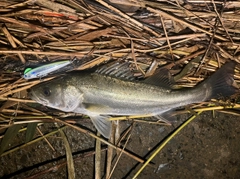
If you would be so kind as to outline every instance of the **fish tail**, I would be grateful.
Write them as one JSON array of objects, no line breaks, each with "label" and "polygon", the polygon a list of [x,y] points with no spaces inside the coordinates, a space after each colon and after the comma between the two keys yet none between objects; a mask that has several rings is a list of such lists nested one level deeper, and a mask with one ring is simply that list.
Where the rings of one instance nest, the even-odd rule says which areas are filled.
[{"label": "fish tail", "polygon": [[233,61],[225,64],[218,70],[208,79],[202,84],[204,88],[206,88],[207,93],[205,101],[206,100],[210,100],[208,99],[223,97],[230,96],[234,94],[240,90],[235,86],[234,85],[234,80],[233,75],[234,77],[234,71],[236,64],[237,63]]}]

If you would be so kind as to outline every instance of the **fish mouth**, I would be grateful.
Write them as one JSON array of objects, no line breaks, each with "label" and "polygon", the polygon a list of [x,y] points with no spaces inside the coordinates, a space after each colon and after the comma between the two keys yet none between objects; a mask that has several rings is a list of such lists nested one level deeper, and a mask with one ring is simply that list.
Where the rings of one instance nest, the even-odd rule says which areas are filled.
[{"label": "fish mouth", "polygon": [[45,101],[45,99],[40,97],[36,95],[34,91],[30,89],[28,92],[28,96],[33,100],[37,102],[46,106],[47,106],[48,103],[46,99]]}]

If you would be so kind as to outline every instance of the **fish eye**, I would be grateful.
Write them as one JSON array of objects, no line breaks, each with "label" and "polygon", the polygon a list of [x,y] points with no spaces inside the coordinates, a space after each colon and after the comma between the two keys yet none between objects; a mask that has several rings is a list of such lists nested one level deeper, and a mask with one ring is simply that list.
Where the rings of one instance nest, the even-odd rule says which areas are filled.
[{"label": "fish eye", "polygon": [[44,87],[43,90],[43,94],[48,97],[49,96],[51,95],[51,91],[48,87]]}]

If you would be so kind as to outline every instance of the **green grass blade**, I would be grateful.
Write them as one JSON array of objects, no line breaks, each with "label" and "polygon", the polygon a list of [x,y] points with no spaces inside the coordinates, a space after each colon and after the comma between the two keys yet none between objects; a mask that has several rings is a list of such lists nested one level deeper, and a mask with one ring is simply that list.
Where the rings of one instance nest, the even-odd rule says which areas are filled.
[{"label": "green grass blade", "polygon": [[27,128],[25,142],[26,143],[32,140],[36,131],[36,126],[37,128],[38,123],[29,123],[27,126]]},{"label": "green grass blade", "polygon": [[0,155],[5,151],[13,139],[17,134],[22,126],[21,124],[17,124],[19,125],[14,125],[8,128],[6,132],[5,133],[0,145]]},{"label": "green grass blade", "polygon": [[67,139],[66,135],[63,130],[59,128],[58,130],[63,140],[65,149],[66,151],[67,166],[68,172],[68,178],[71,179],[75,179],[75,173],[74,162],[72,154],[72,151],[69,143]]}]

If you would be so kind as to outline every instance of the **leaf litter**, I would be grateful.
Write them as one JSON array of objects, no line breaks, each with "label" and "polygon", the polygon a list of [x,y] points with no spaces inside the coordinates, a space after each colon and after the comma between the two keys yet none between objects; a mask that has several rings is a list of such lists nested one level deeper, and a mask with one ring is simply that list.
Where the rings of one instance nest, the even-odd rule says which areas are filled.
[{"label": "leaf litter", "polygon": [[[234,75],[237,87],[240,84],[239,63],[240,58],[239,53],[240,48],[239,39],[239,14],[237,10],[240,6],[238,1],[225,2],[212,0],[208,1],[188,1],[176,0],[161,1],[113,0],[105,1],[101,0],[91,1],[87,0],[81,1],[68,0],[64,1],[36,0],[16,0],[10,1],[2,0],[0,4],[0,21],[1,25],[0,42],[0,93],[1,107],[0,130],[2,137],[0,150],[3,155],[6,148],[10,151],[15,148],[7,148],[23,126],[27,128],[25,143],[34,141],[37,125],[56,121],[62,126],[68,124],[58,119],[64,119],[74,124],[82,123],[75,119],[84,118],[86,116],[68,116],[64,118],[62,112],[44,107],[34,103],[25,94],[27,89],[41,82],[46,81],[63,74],[65,71],[89,69],[107,62],[122,60],[132,63],[131,67],[136,76],[147,77],[154,73],[157,68],[164,68],[169,69],[176,82],[176,88],[187,87],[192,87],[206,78],[225,63],[231,60],[238,62]],[[25,67],[53,61],[70,60],[77,57],[74,68],[64,70],[45,78],[27,81],[21,78]],[[228,100],[204,102],[197,105],[190,105],[189,108],[176,110],[173,114],[189,113],[216,110],[233,115],[238,115],[239,101],[237,94]],[[116,162],[121,159],[120,154],[124,153],[141,163],[145,162],[151,155],[142,158],[125,150],[125,143],[123,149],[117,145],[117,138],[110,143],[92,133],[84,128],[79,128],[80,131],[120,151],[115,154],[119,156]],[[73,161],[69,161],[71,171],[68,177],[74,178],[74,170]],[[113,118],[112,120],[131,120],[132,116]],[[98,167],[95,177],[100,178],[104,175]],[[71,152],[65,137],[63,142],[67,144],[66,151],[69,157]],[[141,121],[156,125],[155,121],[143,120]],[[25,145],[24,140],[14,147]],[[108,168],[108,172],[115,173]],[[129,140],[126,134],[125,141]],[[110,173],[105,174],[108,178]],[[145,116],[134,116],[140,118]],[[61,131],[61,136],[65,136]]]}]

